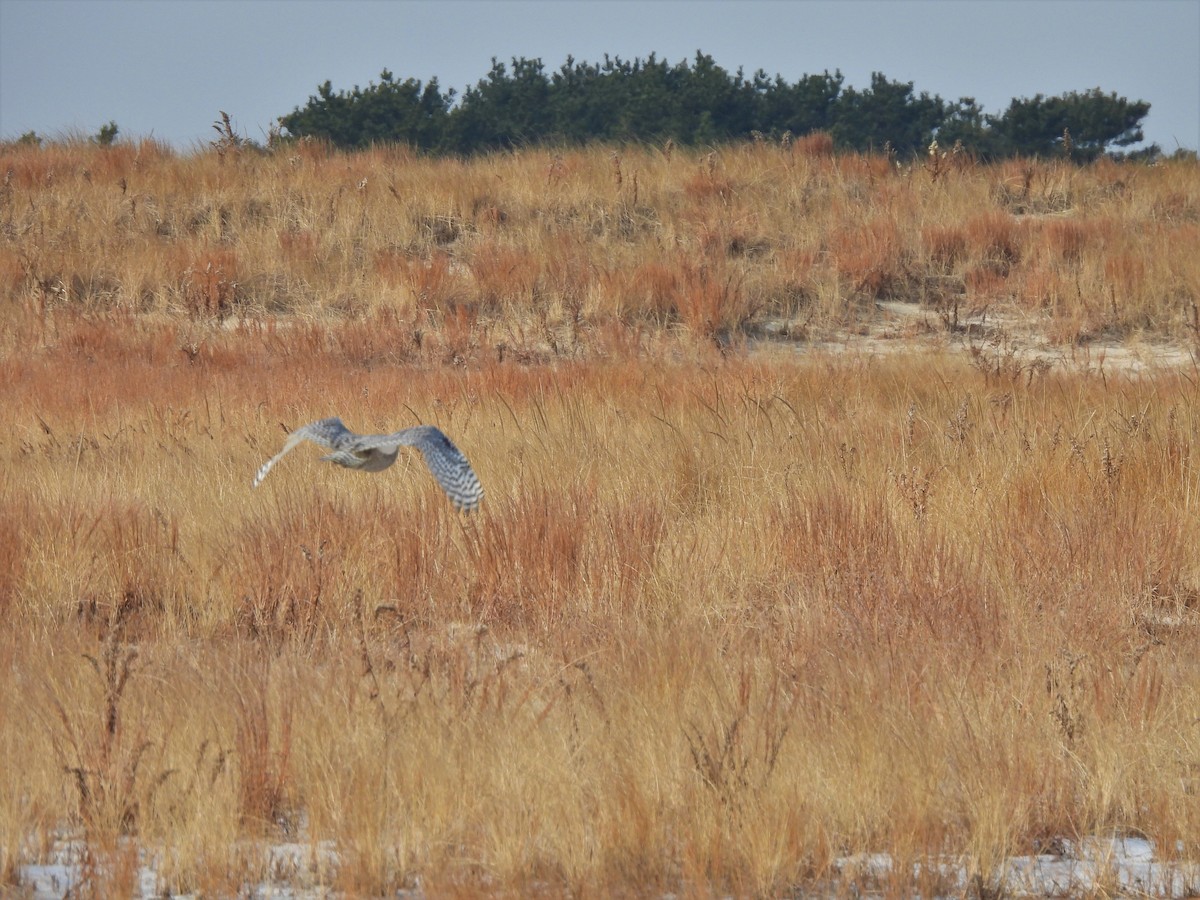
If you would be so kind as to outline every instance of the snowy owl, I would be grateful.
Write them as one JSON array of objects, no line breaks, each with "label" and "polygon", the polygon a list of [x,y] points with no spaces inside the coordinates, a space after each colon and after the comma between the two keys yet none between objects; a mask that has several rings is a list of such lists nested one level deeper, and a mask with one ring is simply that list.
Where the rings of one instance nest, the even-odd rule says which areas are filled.
[{"label": "snowy owl", "polygon": [[484,491],[468,460],[443,432],[433,426],[424,425],[407,428],[387,435],[362,435],[349,431],[337,417],[312,422],[297,429],[288,436],[282,450],[259,469],[251,487],[257,487],[276,463],[295,446],[306,439],[334,452],[320,458],[348,468],[371,472],[382,471],[395,463],[400,446],[412,446],[420,451],[429,469],[457,509],[469,511],[476,509],[483,497]]}]

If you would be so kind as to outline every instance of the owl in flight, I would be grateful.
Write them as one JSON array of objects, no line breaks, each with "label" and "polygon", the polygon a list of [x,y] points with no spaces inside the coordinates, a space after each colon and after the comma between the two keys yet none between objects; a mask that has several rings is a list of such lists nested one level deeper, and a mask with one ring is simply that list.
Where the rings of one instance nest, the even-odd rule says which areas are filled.
[{"label": "owl in flight", "polygon": [[441,430],[433,426],[421,425],[382,435],[362,435],[349,431],[337,417],[312,422],[297,429],[288,436],[282,450],[259,469],[251,487],[257,487],[276,463],[294,447],[307,439],[333,452],[320,458],[348,468],[369,472],[381,471],[394,464],[401,446],[411,446],[420,451],[428,468],[456,508],[470,512],[478,506],[484,495],[483,489],[468,460]]}]

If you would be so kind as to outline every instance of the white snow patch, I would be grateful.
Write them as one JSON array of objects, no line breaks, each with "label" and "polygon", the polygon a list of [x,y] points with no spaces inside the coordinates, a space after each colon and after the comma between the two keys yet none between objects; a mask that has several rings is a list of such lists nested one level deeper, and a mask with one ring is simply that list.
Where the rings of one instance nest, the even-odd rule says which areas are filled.
[{"label": "white snow patch", "polygon": [[[1058,852],[1012,857],[984,883],[999,895],[1022,897],[1062,897],[1097,894],[1180,898],[1200,896],[1200,862],[1159,860],[1152,841],[1135,837],[1091,837],[1078,841],[1064,839],[1053,843]],[[333,871],[341,860],[331,841],[316,845],[287,843],[262,846],[269,879],[240,887],[239,897],[283,900],[314,900],[330,896],[329,888],[315,884],[314,869]],[[78,894],[84,886],[86,846],[80,841],[59,841],[47,862],[18,866],[18,884],[36,900],[53,900]],[[889,853],[862,853],[837,859],[835,867],[841,877],[857,881],[859,895],[872,896],[872,882],[882,885],[894,874],[894,860]],[[975,885],[963,860],[950,858],[934,863],[937,879],[953,898],[972,891]],[[140,850],[136,898],[158,898],[171,889],[157,876],[155,851]],[[400,896],[421,896],[419,890],[401,892]],[[920,875],[921,864],[914,865],[913,879]],[[184,898],[196,895],[170,893],[172,897]]]},{"label": "white snow patch", "polygon": [[[276,900],[313,900],[330,896],[327,887],[313,886],[312,870],[317,867],[327,871],[332,871],[340,860],[332,842],[323,842],[315,846],[293,842],[262,846],[266,870],[272,876],[261,883],[242,885],[237,895],[244,898],[270,898]],[[32,893],[33,900],[54,900],[79,894],[85,886],[86,873],[85,856],[87,848],[83,841],[63,841],[56,842],[47,862],[18,865],[17,878],[19,886]],[[136,879],[136,891],[130,900],[139,900],[169,896],[182,900],[199,895],[174,892],[161,880],[157,871],[157,853],[142,848],[138,851],[139,863]]]},{"label": "white snow patch", "polygon": [[[1185,861],[1161,861],[1156,857],[1154,844],[1147,839],[1131,837],[1090,837],[1077,842],[1065,839],[1057,843],[1061,853],[1012,857],[985,884],[1000,896],[1059,897],[1098,894],[1182,898],[1200,896],[1200,863]],[[835,868],[843,874],[865,881],[869,891],[871,881],[885,881],[893,874],[894,861],[888,853],[869,853],[844,857],[836,861]],[[953,897],[972,888],[967,868],[961,861],[946,860],[936,863],[938,879],[954,890]],[[914,866],[914,878],[919,874],[920,863]]]}]

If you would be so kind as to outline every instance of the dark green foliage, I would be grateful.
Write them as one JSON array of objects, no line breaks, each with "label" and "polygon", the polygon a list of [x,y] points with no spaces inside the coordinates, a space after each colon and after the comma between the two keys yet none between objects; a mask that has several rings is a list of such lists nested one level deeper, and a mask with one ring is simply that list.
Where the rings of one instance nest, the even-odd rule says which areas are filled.
[{"label": "dark green foliage", "polygon": [[841,72],[805,75],[793,83],[758,70],[750,77],[723,69],[709,56],[698,51],[693,59],[670,64],[654,56],[630,61],[608,56],[598,65],[569,58],[558,70],[548,74],[541,59],[514,58],[508,65],[493,58],[490,71],[455,102],[455,91],[441,92],[436,77],[424,85],[413,78],[400,82],[384,69],[377,84],[335,93],[327,80],[305,105],[279,120],[293,135],[320,137],[339,147],[356,148],[379,142],[403,141],[421,150],[467,154],[539,143],[578,144],[590,141],[673,141],[682,145],[709,145],[759,134],[777,137],[827,130],[841,149],[868,151],[888,146],[905,157],[923,152],[935,137],[944,148],[958,141],[979,157],[1064,154],[1063,129],[1070,129],[1072,157],[1083,161],[1142,140],[1140,125],[1151,107],[1145,101],[1132,101],[1099,91],[1015,100],[1001,116],[986,115],[972,97],[950,103],[874,72],[869,88],[844,88]]},{"label": "dark green foliage", "polygon": [[837,144],[842,147],[862,151],[879,150],[886,142],[903,155],[912,155],[928,147],[945,117],[945,104],[940,98],[923,92],[918,96],[914,94],[913,84],[890,81],[881,73],[872,73],[870,88],[860,92],[851,87],[843,91],[836,105],[836,118],[830,129]]},{"label": "dark green foliage", "polygon": [[773,81],[767,82],[766,76],[759,73],[757,89],[762,95],[762,119],[757,130],[776,135],[790,133],[800,135],[813,131],[830,131],[836,120],[843,77],[839,70],[832,75],[827,71],[820,75],[805,75],[794,84],[789,84],[776,74]]},{"label": "dark green foliage", "polygon": [[117,124],[113,121],[111,121],[100,128],[98,134],[94,137],[95,142],[101,146],[111,146],[115,141],[119,130]]},{"label": "dark green foliage", "polygon": [[504,65],[493,58],[490,73],[474,87],[466,90],[451,122],[449,132],[452,148],[464,152],[514,146],[540,141],[553,132],[550,105],[551,85],[544,74],[541,60],[513,59],[511,76]]},{"label": "dark green foliage", "polygon": [[379,142],[405,142],[421,149],[439,149],[443,145],[447,129],[447,117],[454,94],[452,90],[442,95],[436,77],[426,85],[412,78],[398,83],[386,68],[381,74],[379,84],[371,84],[365,89],[355,86],[353,91],[334,93],[329,80],[319,87],[317,95],[309,98],[307,106],[280,118],[280,123],[294,135],[323,137],[339,147],[360,148]]},{"label": "dark green foliage", "polygon": [[1121,148],[1144,139],[1140,124],[1150,110],[1150,104],[1143,101],[1131,102],[1112,93],[1105,95],[1098,87],[1083,93],[1073,92],[1054,97],[1043,97],[1040,93],[1031,99],[1014,99],[1002,116],[988,117],[998,153],[1005,155],[1024,154],[1062,154],[1067,152],[1063,142],[1064,131],[1070,129],[1072,157],[1083,160],[1093,159],[1105,152],[1111,144]]},{"label": "dark green foliage", "polygon": [[937,132],[937,137],[944,150],[948,149],[960,140],[964,147],[971,148],[972,152],[984,156],[995,156],[994,134],[990,131],[986,116],[973,97],[963,97],[956,102],[945,106],[943,118]]},{"label": "dark green foliage", "polygon": [[603,65],[578,64],[572,57],[549,81],[550,138],[566,142],[645,140],[672,140],[685,144],[711,143],[745,136],[758,125],[759,94],[765,77],[760,73],[748,82],[740,71],[732,77],[709,57],[699,52],[691,65],[684,61],[672,66],[652,54],[645,60],[628,61],[606,56]]}]

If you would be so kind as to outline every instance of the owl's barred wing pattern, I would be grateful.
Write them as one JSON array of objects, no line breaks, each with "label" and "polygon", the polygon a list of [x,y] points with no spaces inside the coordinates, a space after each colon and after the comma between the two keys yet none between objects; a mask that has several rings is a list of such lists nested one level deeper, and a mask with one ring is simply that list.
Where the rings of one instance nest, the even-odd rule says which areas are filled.
[{"label": "owl's barred wing pattern", "polygon": [[468,460],[446,435],[434,426],[417,426],[385,435],[360,435],[348,430],[338,418],[326,418],[301,427],[289,435],[282,450],[263,465],[255,476],[252,487],[257,487],[276,463],[300,442],[309,440],[335,452],[322,458],[346,467],[377,471],[388,467],[394,460],[400,446],[411,446],[420,451],[429,469],[456,508],[468,511],[475,509],[483,498],[484,491]]},{"label": "owl's barred wing pattern", "polygon": [[470,511],[478,506],[484,495],[483,489],[467,458],[445,434],[434,426],[423,425],[405,429],[388,435],[363,436],[353,445],[356,450],[377,450],[394,453],[399,446],[411,446],[420,451],[429,470],[447,494],[452,503],[459,509]]}]

